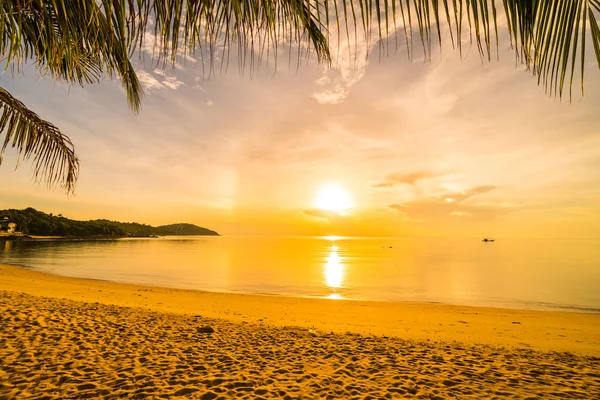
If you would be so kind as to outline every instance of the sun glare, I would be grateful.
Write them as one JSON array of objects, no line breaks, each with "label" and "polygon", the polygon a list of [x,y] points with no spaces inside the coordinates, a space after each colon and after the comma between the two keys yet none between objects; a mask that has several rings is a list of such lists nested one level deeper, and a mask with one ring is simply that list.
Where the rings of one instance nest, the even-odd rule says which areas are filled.
[{"label": "sun glare", "polygon": [[329,211],[339,212],[350,208],[351,206],[350,196],[346,190],[339,186],[333,185],[323,186],[318,193],[316,200],[316,207],[322,210]]}]

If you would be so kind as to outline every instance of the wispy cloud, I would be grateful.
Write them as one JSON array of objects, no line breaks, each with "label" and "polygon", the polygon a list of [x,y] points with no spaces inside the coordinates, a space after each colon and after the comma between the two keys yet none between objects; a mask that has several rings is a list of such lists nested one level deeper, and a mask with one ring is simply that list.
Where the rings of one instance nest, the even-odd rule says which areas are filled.
[{"label": "wispy cloud", "polygon": [[475,201],[477,197],[497,189],[495,186],[487,185],[476,186],[461,192],[449,192],[439,196],[421,199],[416,199],[399,204],[391,204],[387,207],[397,212],[401,217],[425,221],[438,220],[450,217],[458,217],[471,218],[481,220],[487,220],[492,219],[507,212],[515,207],[500,203],[496,203],[488,201],[484,202]]},{"label": "wispy cloud", "polygon": [[138,76],[140,82],[145,90],[166,90],[164,89],[176,90],[184,84],[181,80],[178,80],[175,76],[167,75],[164,71],[160,71],[160,70],[149,73],[143,70],[137,70],[136,72]]},{"label": "wispy cloud", "polygon": [[471,213],[462,211],[454,211],[456,212],[451,212],[450,215],[461,217],[469,216],[473,215]]},{"label": "wispy cloud", "polygon": [[337,35],[333,35],[330,40],[331,48],[336,50],[336,54],[334,65],[330,68],[325,68],[322,76],[315,81],[317,88],[311,96],[321,104],[338,104],[344,101],[349,95],[352,89],[365,75],[368,64],[368,60],[366,56],[372,47],[364,37],[360,35],[357,38],[352,35],[348,37],[343,35],[338,38]]},{"label": "wispy cloud", "polygon": [[391,204],[387,206],[389,207],[388,208],[394,211],[397,216],[398,216],[403,220],[407,222],[419,223],[424,221],[419,219],[411,217],[407,212],[407,206],[404,204]]},{"label": "wispy cloud", "polygon": [[474,197],[497,189],[497,187],[490,185],[483,185],[474,187],[462,192],[454,193],[450,193],[447,195],[442,197],[445,202],[450,203],[462,203],[467,201]]},{"label": "wispy cloud", "polygon": [[143,70],[139,70],[137,71],[136,71],[138,78],[143,88],[147,90],[158,89],[159,89],[163,88],[162,84],[152,75]]},{"label": "wispy cloud", "polygon": [[346,220],[349,218],[348,216],[338,212],[326,210],[316,209],[305,209],[304,212],[308,216],[320,218],[330,221],[339,221]]},{"label": "wispy cloud", "polygon": [[387,175],[383,181],[371,186],[378,188],[385,188],[394,186],[402,184],[413,185],[420,180],[440,176],[442,174],[431,171],[425,171],[419,171],[408,173],[395,173]]}]

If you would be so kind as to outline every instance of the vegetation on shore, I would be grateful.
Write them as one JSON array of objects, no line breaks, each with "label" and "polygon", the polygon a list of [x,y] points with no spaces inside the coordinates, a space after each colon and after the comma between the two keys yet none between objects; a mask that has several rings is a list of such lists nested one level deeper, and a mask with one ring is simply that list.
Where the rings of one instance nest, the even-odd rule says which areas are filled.
[{"label": "vegetation on shore", "polygon": [[146,224],[117,222],[104,219],[85,221],[79,221],[66,218],[61,215],[48,214],[31,208],[21,210],[13,209],[0,210],[0,230],[8,230],[8,223],[16,224],[15,232],[20,232],[27,235],[48,236],[104,237],[140,237],[178,235],[202,235],[219,236],[217,232],[191,224],[183,223],[173,224],[154,227]]}]

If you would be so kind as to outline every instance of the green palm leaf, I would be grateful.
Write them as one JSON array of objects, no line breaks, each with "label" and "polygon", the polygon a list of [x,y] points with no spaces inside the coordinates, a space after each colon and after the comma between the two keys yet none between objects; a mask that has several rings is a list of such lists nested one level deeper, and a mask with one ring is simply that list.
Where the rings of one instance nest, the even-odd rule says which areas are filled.
[{"label": "green palm leaf", "polygon": [[129,60],[127,41],[124,33],[115,27],[94,0],[67,1],[43,0],[14,0],[0,2],[0,50],[6,57],[6,69],[15,64],[19,67],[33,60],[41,74],[50,74],[53,78],[83,85],[97,82],[104,76],[112,77],[118,75],[127,94],[129,104],[136,113],[139,109],[143,93],[133,67]]},{"label": "green palm leaf", "polygon": [[562,96],[568,80],[569,96],[577,73],[577,66],[579,66],[580,84],[583,92],[586,52],[586,39],[591,39],[595,51],[596,61],[600,69],[600,32],[596,18],[600,11],[600,0],[556,0],[552,1],[536,0],[531,1],[517,0],[504,0],[504,5],[508,20],[510,33],[517,51],[517,55],[538,78],[538,82],[552,95]]},{"label": "green palm leaf", "polygon": [[0,135],[3,131],[5,136],[0,152],[0,163],[1,165],[4,152],[9,145],[17,150],[19,157],[26,160],[32,158],[34,167],[34,178],[38,181],[43,181],[50,187],[59,184],[69,193],[73,192],[79,169],[79,160],[75,154],[73,145],[68,137],[64,135],[52,124],[42,119],[4,89],[0,88]]},{"label": "green palm leaf", "polygon": [[[538,82],[551,95],[562,96],[565,89],[572,89],[575,77],[579,74],[582,89],[584,78],[586,50],[586,40],[592,40],[597,65],[600,67],[600,31],[597,20],[600,10],[600,0],[502,0],[509,36],[517,57],[538,78]],[[449,32],[451,42],[462,52],[463,40],[467,39],[483,58],[490,59],[494,50],[498,45],[498,15],[497,4],[501,1],[489,0],[378,0],[373,1],[353,0],[338,0],[333,3],[334,11],[327,9],[327,0],[319,1],[320,9],[324,15],[336,15],[349,9],[357,9],[358,13],[342,22],[338,19],[330,22],[335,26],[344,23],[348,32],[348,25],[362,26],[364,37],[370,41],[372,31],[376,32],[381,48],[389,35],[391,26],[401,26],[397,31],[404,35],[409,57],[413,52],[413,38],[417,35],[426,58],[432,55],[432,40],[437,39],[441,47],[445,25]]]}]

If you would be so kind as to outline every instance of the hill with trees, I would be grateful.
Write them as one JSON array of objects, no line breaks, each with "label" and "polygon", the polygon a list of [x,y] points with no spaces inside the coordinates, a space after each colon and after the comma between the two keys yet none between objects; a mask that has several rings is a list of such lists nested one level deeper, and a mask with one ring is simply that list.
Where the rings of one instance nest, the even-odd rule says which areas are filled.
[{"label": "hill with trees", "polygon": [[201,235],[218,236],[218,233],[209,229],[186,223],[166,225],[156,227],[144,224],[113,221],[103,219],[84,221],[79,221],[66,218],[60,214],[56,215],[45,213],[32,208],[27,208],[22,210],[12,209],[0,210],[0,230],[8,231],[8,223],[16,223],[16,231],[27,235],[44,236],[104,237],[139,237],[181,235]]}]

